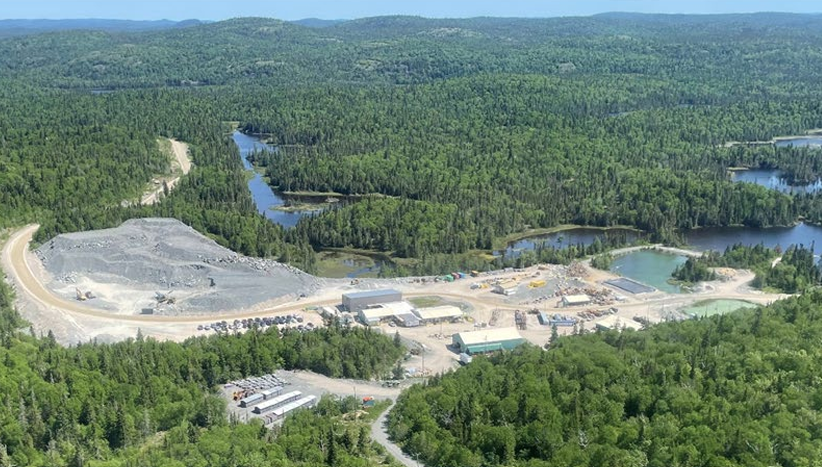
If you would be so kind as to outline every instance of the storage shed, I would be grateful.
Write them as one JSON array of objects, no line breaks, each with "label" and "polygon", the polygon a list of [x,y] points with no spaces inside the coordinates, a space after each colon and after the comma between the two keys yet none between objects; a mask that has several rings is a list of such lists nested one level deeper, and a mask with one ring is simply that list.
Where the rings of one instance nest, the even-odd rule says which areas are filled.
[{"label": "storage shed", "polygon": [[382,289],[377,290],[347,293],[342,295],[342,304],[344,309],[352,313],[357,313],[363,309],[377,304],[393,302],[397,302],[402,300],[402,293],[393,289]]},{"label": "storage shed", "polygon": [[460,318],[464,315],[462,311],[459,307],[447,305],[446,306],[442,306],[423,308],[417,308],[414,312],[419,318],[420,321],[425,324],[436,323],[443,321],[452,321]]},{"label": "storage shed", "polygon": [[491,329],[485,329],[477,331],[456,333],[452,337],[453,346],[457,348],[462,353],[473,354],[482,353],[500,350],[510,350],[526,342],[514,327],[509,328]]},{"label": "storage shed", "polygon": [[568,295],[562,297],[562,303],[563,307],[576,306],[581,306],[590,304],[591,300],[589,296],[584,294],[580,294],[578,295]]},{"label": "storage shed", "polygon": [[513,280],[507,280],[494,285],[493,291],[496,293],[502,294],[507,296],[515,294],[519,285],[517,281]]}]

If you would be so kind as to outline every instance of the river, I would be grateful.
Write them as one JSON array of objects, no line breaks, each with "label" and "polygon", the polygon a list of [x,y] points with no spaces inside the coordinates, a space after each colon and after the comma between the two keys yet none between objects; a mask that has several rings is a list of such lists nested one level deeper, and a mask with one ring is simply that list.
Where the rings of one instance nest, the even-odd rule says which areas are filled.
[{"label": "river", "polygon": [[311,213],[311,211],[299,211],[289,212],[273,209],[284,204],[294,198],[288,198],[270,187],[247,159],[247,155],[253,151],[262,149],[275,150],[275,147],[263,143],[259,138],[236,131],[231,135],[239,150],[242,162],[246,170],[253,171],[255,175],[248,181],[248,186],[255,204],[259,212],[263,214],[270,220],[287,228],[295,226],[300,218]]}]

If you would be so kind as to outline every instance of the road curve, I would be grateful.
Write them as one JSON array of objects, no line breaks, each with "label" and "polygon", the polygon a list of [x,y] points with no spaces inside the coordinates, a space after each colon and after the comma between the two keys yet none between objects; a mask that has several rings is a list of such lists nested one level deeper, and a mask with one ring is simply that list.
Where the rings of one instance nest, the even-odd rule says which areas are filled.
[{"label": "road curve", "polygon": [[[299,311],[308,306],[332,306],[339,303],[338,299],[320,301],[302,300],[252,312],[227,313],[199,316],[122,315],[94,308],[75,301],[65,299],[54,294],[44,286],[33,272],[29,263],[27,254],[28,246],[39,225],[31,224],[13,233],[2,249],[2,264],[4,269],[17,285],[19,291],[43,306],[68,313],[121,322],[156,323],[208,323],[221,320],[229,320],[267,316],[273,313],[292,312]],[[693,301],[714,298],[742,299],[762,303],[767,303],[787,297],[783,294],[757,294],[743,293],[732,290],[716,290],[691,296],[675,295],[649,299],[639,303],[624,304],[619,308],[632,309],[641,309],[654,305],[672,304],[684,301]],[[497,301],[455,293],[446,293],[438,291],[403,293],[408,297],[420,297],[434,295],[467,303],[473,306],[490,307],[507,311],[527,308],[528,305],[507,304]],[[548,307],[549,311],[556,308]]]},{"label": "road curve", "polygon": [[[308,306],[332,306],[339,303],[339,299],[320,301],[304,300],[263,310],[248,312],[215,314],[206,316],[169,316],[147,315],[126,315],[113,313],[88,306],[81,303],[56,296],[41,283],[32,270],[28,260],[27,250],[34,234],[39,229],[39,224],[31,224],[13,233],[2,249],[2,263],[7,275],[13,279],[20,292],[44,307],[56,309],[73,314],[124,322],[157,323],[209,323],[215,321],[240,319],[266,316],[274,312],[281,313],[301,310]],[[425,293],[405,293],[410,297],[417,297],[434,295],[472,302],[468,297],[458,294],[423,292]],[[500,309],[515,309],[519,307],[499,306]]]}]

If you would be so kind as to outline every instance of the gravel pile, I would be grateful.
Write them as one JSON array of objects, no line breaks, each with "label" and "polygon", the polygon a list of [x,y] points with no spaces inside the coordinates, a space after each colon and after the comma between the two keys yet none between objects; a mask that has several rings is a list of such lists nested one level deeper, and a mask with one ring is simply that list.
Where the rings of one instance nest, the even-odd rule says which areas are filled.
[{"label": "gravel pile", "polygon": [[[175,301],[173,306],[159,305],[152,292],[139,304],[119,303],[121,309],[131,310],[157,306],[155,312],[166,314],[194,313],[239,310],[272,300],[312,295],[322,285],[316,278],[297,269],[272,260],[246,257],[224,248],[179,221],[172,219],[149,218],[129,220],[117,228],[60,235],[40,247],[36,253],[56,282],[52,289],[65,289],[67,284],[82,284],[88,287],[97,284],[99,290],[122,289],[125,298],[125,291],[157,290],[164,294],[171,290]],[[118,302],[117,293],[102,293],[100,299],[109,304]]]}]

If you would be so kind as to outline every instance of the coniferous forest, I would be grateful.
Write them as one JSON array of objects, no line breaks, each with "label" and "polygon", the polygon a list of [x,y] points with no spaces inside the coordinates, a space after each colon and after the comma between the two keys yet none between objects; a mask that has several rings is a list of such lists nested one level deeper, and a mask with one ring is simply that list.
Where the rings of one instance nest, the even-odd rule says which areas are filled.
[{"label": "coniferous forest", "polygon": [[[683,229],[725,225],[769,226],[822,221],[820,194],[789,194],[729,179],[728,168],[778,169],[793,183],[807,183],[822,176],[820,149],[759,144],[777,136],[799,135],[822,126],[822,18],[814,15],[769,14],[682,16],[611,14],[580,18],[435,20],[412,17],[367,18],[316,28],[269,19],[249,18],[155,30],[77,30],[0,36],[0,230],[37,222],[39,243],[60,233],[116,226],[130,217],[173,216],[239,253],[275,258],[312,272],[322,248],[361,248],[408,259],[392,273],[434,272],[488,250],[508,234],[563,224],[636,227],[655,241],[677,242]],[[528,348],[475,363],[404,393],[390,421],[398,442],[430,466],[554,465],[677,466],[814,466],[821,460],[818,291],[752,311],[632,332],[563,337],[550,351]],[[0,283],[0,466],[365,466],[384,462],[368,440],[367,426],[342,421],[355,403],[328,400],[288,421],[278,433],[229,420],[214,386],[228,379],[284,368],[304,368],[334,376],[369,378],[390,372],[402,351],[386,336],[340,329],[282,337],[259,332],[165,344],[138,336],[128,342],[61,347],[48,336],[37,337],[13,310],[11,291]],[[234,129],[263,134],[279,150],[255,155],[255,163],[278,189],[360,195],[284,229],[258,214],[247,189],[247,175],[229,133]],[[195,168],[160,203],[144,207],[130,204],[169,163],[156,142],[161,136],[188,142]],[[810,250],[793,246],[758,285],[789,291],[806,290],[821,279]],[[564,262],[608,247],[548,248],[517,258],[518,265],[537,260]],[[774,258],[769,251],[726,253],[726,260],[761,264]]]}]

